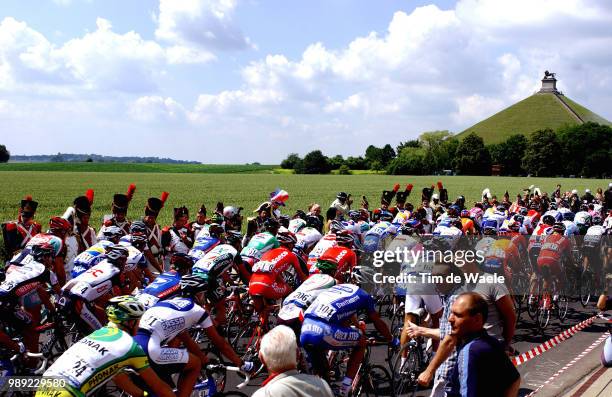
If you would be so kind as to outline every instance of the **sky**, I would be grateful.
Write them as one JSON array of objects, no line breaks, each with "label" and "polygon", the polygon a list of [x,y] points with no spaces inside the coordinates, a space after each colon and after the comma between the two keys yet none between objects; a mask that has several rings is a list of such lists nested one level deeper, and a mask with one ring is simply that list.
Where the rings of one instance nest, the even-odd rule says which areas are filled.
[{"label": "sky", "polygon": [[461,0],[457,1],[331,0],[288,1],[262,0],[3,0],[0,9],[0,141],[14,154],[89,153],[118,156],[155,156],[212,163],[278,163],[290,153],[303,155],[317,148],[327,155],[361,155],[370,144],[381,146],[416,138],[423,131],[444,130],[458,132],[539,90],[544,69],[557,73],[558,88],[574,100],[612,121],[612,2],[592,0]]}]

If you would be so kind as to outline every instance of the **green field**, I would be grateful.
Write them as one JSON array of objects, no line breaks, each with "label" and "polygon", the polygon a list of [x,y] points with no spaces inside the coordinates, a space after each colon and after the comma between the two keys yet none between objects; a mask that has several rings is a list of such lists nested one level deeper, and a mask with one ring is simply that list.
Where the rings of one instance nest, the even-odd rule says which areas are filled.
[{"label": "green field", "polygon": [[275,172],[276,165],[253,165],[209,164],[181,164],[159,163],[121,163],[73,162],[64,163],[60,162],[56,163],[52,162],[42,162],[38,163],[12,163],[0,164],[0,171],[46,171],[79,172],[121,172],[144,173],[261,173],[268,173]]},{"label": "green field", "polygon": [[279,187],[288,191],[290,196],[285,212],[290,213],[313,202],[319,202],[324,208],[330,204],[338,191],[346,191],[353,194],[358,204],[360,195],[366,195],[373,206],[377,205],[382,189],[391,189],[395,183],[405,184],[412,183],[416,186],[409,201],[419,203],[421,187],[435,183],[439,178],[448,189],[451,199],[463,193],[469,202],[478,199],[484,187],[489,187],[493,193],[501,197],[507,188],[513,196],[523,188],[531,184],[538,186],[544,191],[552,191],[558,182],[566,189],[577,188],[582,192],[587,187],[594,191],[598,187],[606,187],[609,181],[590,179],[513,178],[509,177],[423,176],[353,175],[348,176],[332,175],[234,174],[136,173],[33,172],[0,171],[0,220],[15,219],[20,199],[29,193],[40,203],[36,218],[44,224],[50,216],[62,214],[76,196],[81,195],[89,188],[96,190],[92,216],[92,225],[98,226],[104,214],[109,213],[113,194],[125,192],[129,183],[135,183],[137,188],[129,213],[129,218],[133,219],[141,216],[147,197],[158,196],[165,190],[171,194],[158,220],[162,224],[171,224],[172,207],[187,205],[193,212],[203,203],[211,210],[219,199],[228,205],[243,206],[247,215],[260,203],[268,198],[268,193]]}]

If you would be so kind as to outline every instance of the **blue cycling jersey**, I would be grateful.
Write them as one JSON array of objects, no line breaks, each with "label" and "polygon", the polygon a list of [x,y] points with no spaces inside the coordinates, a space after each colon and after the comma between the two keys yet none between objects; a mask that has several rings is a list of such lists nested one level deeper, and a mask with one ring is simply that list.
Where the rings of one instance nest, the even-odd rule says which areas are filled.
[{"label": "blue cycling jersey", "polygon": [[368,313],[375,311],[375,301],[366,291],[352,284],[340,284],[326,290],[319,295],[305,313],[305,318],[317,319],[322,320],[328,323],[339,323],[349,318],[355,314],[364,311]]},{"label": "blue cycling jersey", "polygon": [[180,283],[181,278],[180,274],[174,271],[168,271],[170,272],[165,272],[156,277],[154,281],[145,288],[142,292],[143,293],[154,296],[158,298],[163,299],[168,297],[176,293],[180,290],[179,281]]}]

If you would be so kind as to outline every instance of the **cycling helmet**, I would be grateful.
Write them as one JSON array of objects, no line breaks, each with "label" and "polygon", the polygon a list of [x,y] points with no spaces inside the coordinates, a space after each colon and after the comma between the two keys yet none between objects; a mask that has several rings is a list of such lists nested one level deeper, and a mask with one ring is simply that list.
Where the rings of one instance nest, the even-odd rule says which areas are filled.
[{"label": "cycling helmet", "polygon": [[287,215],[281,215],[278,220],[280,225],[288,229],[290,221],[290,217]]},{"label": "cycling helmet", "polygon": [[272,218],[267,218],[264,222],[264,226],[267,231],[277,231],[280,226],[280,224],[276,219]]},{"label": "cycling helmet", "polygon": [[182,295],[187,296],[193,296],[201,292],[207,291],[209,286],[208,279],[208,275],[199,273],[198,274],[186,275],[182,277],[179,283]]},{"label": "cycling helmet", "polygon": [[243,238],[242,234],[238,231],[231,230],[226,232],[226,240],[229,244],[240,243],[241,243]]},{"label": "cycling helmet", "polygon": [[356,222],[360,220],[361,218],[361,213],[358,211],[354,210],[350,210],[348,213],[348,217],[352,220]]},{"label": "cycling helmet", "polygon": [[566,228],[564,223],[562,222],[558,222],[553,224],[553,232],[561,233],[561,234],[565,233]]},{"label": "cycling helmet", "polygon": [[512,219],[513,219],[514,223],[519,223],[517,224],[522,225],[524,222],[524,216],[520,215],[514,215]]},{"label": "cycling helmet", "polygon": [[32,246],[31,249],[31,254],[34,259],[37,260],[41,259],[43,257],[48,255],[53,256],[55,255],[55,251],[54,247],[50,244],[46,242],[40,244]]},{"label": "cycling helmet", "polygon": [[129,253],[128,249],[124,246],[117,244],[110,246],[106,248],[106,255],[105,253],[106,258],[112,262],[118,261],[119,259],[128,257]]},{"label": "cycling helmet", "polygon": [[487,225],[483,229],[483,234],[486,235],[497,235],[497,231],[496,227]]},{"label": "cycling helmet", "polygon": [[317,229],[321,229],[322,225],[321,221],[320,220],[317,216],[308,216],[306,219],[307,227],[311,227]]},{"label": "cycling helmet", "polygon": [[460,216],[462,218],[470,218],[470,214],[468,210],[466,209],[465,209],[461,211]]},{"label": "cycling helmet", "polygon": [[146,234],[147,232],[147,228],[144,222],[140,221],[135,221],[131,224],[130,229],[130,234],[134,234],[139,233]]},{"label": "cycling helmet", "polygon": [[382,221],[392,221],[394,217],[392,213],[388,211],[381,211],[381,213],[379,215],[379,220]]},{"label": "cycling helmet", "polygon": [[523,216],[527,216],[529,211],[528,210],[526,207],[521,207],[519,210],[519,214]]},{"label": "cycling helmet", "polygon": [[170,260],[170,264],[175,268],[181,270],[187,270],[191,268],[193,266],[194,262],[192,258],[188,255],[183,253],[174,253],[171,258]]},{"label": "cycling helmet", "polygon": [[148,240],[145,234],[141,233],[133,233],[135,234],[131,234],[131,244],[135,247],[139,246],[143,247],[147,244]]},{"label": "cycling helmet", "polygon": [[120,237],[124,234],[123,233],[122,229],[116,226],[105,226],[102,233],[105,238],[109,240],[115,238]]},{"label": "cycling helmet", "polygon": [[240,210],[237,208],[233,206],[227,206],[223,208],[223,217],[227,219],[231,219],[239,215],[240,215]]},{"label": "cycling helmet", "polygon": [[127,295],[110,298],[107,304],[106,311],[109,321],[118,324],[120,324],[126,321],[135,320],[139,319],[143,315],[146,310],[145,306],[133,296]]},{"label": "cycling helmet", "polygon": [[278,233],[276,237],[280,244],[283,245],[287,245],[291,244],[295,245],[297,243],[297,239],[294,233],[291,232],[287,230],[288,231],[282,231]]},{"label": "cycling helmet", "polygon": [[449,250],[450,247],[448,241],[443,237],[439,236],[435,236],[427,240],[422,243],[424,250],[429,251],[441,251],[443,252]]},{"label": "cycling helmet", "polygon": [[555,224],[555,218],[551,215],[545,215],[542,219],[542,223],[551,226]]},{"label": "cycling helmet", "polygon": [[341,222],[337,220],[332,220],[329,226],[329,228],[330,232],[335,233],[336,233],[345,229]]},{"label": "cycling helmet", "polygon": [[336,233],[336,242],[341,246],[350,247],[354,244],[354,240],[353,236],[351,232],[347,230],[343,230]]},{"label": "cycling helmet", "polygon": [[330,260],[322,260],[319,258],[316,263],[315,265],[316,269],[318,269],[320,273],[325,274],[332,276],[334,276],[337,270],[337,268],[338,264]]},{"label": "cycling helmet", "polygon": [[61,217],[54,217],[50,219],[49,226],[49,230],[52,231],[58,231],[67,232],[71,230],[72,226],[70,222],[65,219]]},{"label": "cycling helmet", "polygon": [[601,216],[597,214],[595,215],[593,215],[591,221],[592,221],[592,225],[601,225],[603,224],[603,220]]},{"label": "cycling helmet", "polygon": [[294,213],[293,219],[299,218],[300,219],[306,220],[307,216],[307,215],[303,210],[299,209]]}]

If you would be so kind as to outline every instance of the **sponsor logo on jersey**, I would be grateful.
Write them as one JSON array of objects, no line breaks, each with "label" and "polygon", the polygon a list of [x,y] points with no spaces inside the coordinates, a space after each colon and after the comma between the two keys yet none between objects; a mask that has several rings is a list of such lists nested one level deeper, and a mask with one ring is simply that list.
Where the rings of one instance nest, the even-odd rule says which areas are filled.
[{"label": "sponsor logo on jersey", "polygon": [[169,334],[174,332],[179,329],[182,329],[185,325],[185,320],[183,317],[179,317],[174,319],[162,321],[161,324],[163,330],[164,330],[166,334]]},{"label": "sponsor logo on jersey", "polygon": [[98,342],[93,341],[87,338],[84,338],[79,342],[93,349],[101,355],[99,356],[103,356],[108,352],[108,348],[105,347]]},{"label": "sponsor logo on jersey", "polygon": [[358,301],[360,296],[356,295],[347,300],[336,302],[336,306],[339,308],[341,308],[352,304]]}]

